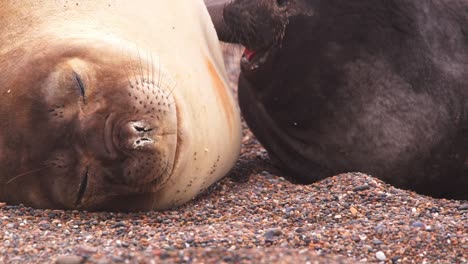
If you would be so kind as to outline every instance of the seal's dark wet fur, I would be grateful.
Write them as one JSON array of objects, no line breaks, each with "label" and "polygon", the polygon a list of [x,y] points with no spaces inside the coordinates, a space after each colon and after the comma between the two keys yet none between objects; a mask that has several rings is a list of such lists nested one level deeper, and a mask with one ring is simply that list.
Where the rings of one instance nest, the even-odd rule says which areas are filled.
[{"label": "seal's dark wet fur", "polygon": [[370,0],[236,0],[225,6],[223,19],[214,20],[218,31],[224,40],[241,43],[251,49],[261,49],[271,46],[267,60],[256,69],[243,68],[239,81],[239,98],[241,110],[248,124],[275,162],[286,173],[303,182],[308,183],[343,172],[354,171],[369,173],[396,186],[439,197],[468,199],[468,70],[468,2],[459,0],[431,1],[401,0],[376,1]]}]

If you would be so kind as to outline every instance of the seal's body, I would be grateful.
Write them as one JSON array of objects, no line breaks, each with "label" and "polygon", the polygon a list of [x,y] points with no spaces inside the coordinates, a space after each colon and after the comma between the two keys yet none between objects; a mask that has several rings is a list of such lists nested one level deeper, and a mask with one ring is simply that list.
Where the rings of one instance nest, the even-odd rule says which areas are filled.
[{"label": "seal's body", "polygon": [[241,62],[242,71],[239,80],[239,99],[242,112],[249,126],[279,167],[302,182],[311,182],[343,172],[358,171],[371,174],[397,186],[440,197],[468,198],[468,78],[468,19],[465,12],[468,8],[467,1],[419,1],[403,0],[381,1],[364,0],[352,1],[336,0],[316,1],[308,0],[258,1],[236,0],[221,9],[218,2],[210,11],[220,36],[223,40],[241,43],[247,47]]},{"label": "seal's body", "polygon": [[164,0],[112,1],[21,1],[5,0],[0,3],[0,173],[0,200],[37,207],[96,210],[119,210],[130,211],[168,208],[186,202],[226,174],[237,158],[240,148],[240,120],[238,111],[226,85],[226,77],[218,40],[203,1]]}]

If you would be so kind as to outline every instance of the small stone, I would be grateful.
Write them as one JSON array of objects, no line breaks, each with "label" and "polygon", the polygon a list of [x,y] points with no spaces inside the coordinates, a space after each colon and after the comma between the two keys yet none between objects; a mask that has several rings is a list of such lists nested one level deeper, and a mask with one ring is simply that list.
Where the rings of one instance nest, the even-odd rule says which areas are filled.
[{"label": "small stone", "polygon": [[382,251],[378,251],[376,254],[376,258],[381,261],[385,261],[386,260],[386,256],[385,255]]},{"label": "small stone", "polygon": [[341,215],[335,215],[334,218],[337,219],[341,219],[342,218]]},{"label": "small stone", "polygon": [[458,210],[463,211],[468,210],[468,203],[467,203],[465,204],[464,204],[458,207]]},{"label": "small stone", "polygon": [[354,192],[357,192],[366,190],[370,189],[370,186],[367,184],[363,184],[365,185],[358,186],[353,189]]},{"label": "small stone", "polygon": [[71,255],[61,255],[63,256],[58,256],[55,262],[57,264],[79,264],[84,262],[84,258],[80,257],[81,256]]},{"label": "small stone", "polygon": [[386,231],[386,227],[383,225],[380,224],[378,225],[373,229],[378,233],[381,234],[385,232]]},{"label": "small stone", "polygon": [[353,216],[357,215],[358,211],[355,207],[350,207],[350,211]]},{"label": "small stone", "polygon": [[398,260],[402,259],[400,258],[402,257],[398,255],[391,258],[392,263],[398,263]]},{"label": "small stone", "polygon": [[125,227],[126,227],[126,224],[123,222],[118,222],[116,223],[110,227],[114,228]]},{"label": "small stone", "polygon": [[0,208],[2,208],[6,206],[6,203],[2,202],[0,202]]},{"label": "small stone", "polygon": [[368,245],[364,245],[363,248],[367,250],[368,252],[372,252],[373,250],[372,246]]},{"label": "small stone", "polygon": [[424,223],[423,223],[420,221],[416,221],[412,223],[411,226],[414,227],[425,227]]},{"label": "small stone", "polygon": [[372,243],[375,245],[379,245],[383,243],[382,241],[378,239],[374,239],[373,241],[372,239]]},{"label": "small stone", "polygon": [[296,229],[295,232],[297,233],[301,233],[305,232],[305,229],[300,227]]},{"label": "small stone", "polygon": [[158,257],[162,260],[164,260],[170,258],[170,256],[168,252],[164,252]]},{"label": "small stone", "polygon": [[267,230],[264,235],[266,241],[271,241],[274,237],[279,236],[283,233],[282,232],[281,229],[277,228],[273,228],[268,230]]}]

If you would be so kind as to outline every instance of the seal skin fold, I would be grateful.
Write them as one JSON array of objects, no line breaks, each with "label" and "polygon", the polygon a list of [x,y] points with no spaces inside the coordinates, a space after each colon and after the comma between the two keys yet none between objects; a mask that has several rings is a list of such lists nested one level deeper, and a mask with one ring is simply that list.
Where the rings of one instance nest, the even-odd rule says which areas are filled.
[{"label": "seal skin fold", "polygon": [[134,211],[170,208],[187,202],[226,174],[239,156],[241,132],[239,111],[226,85],[226,75],[216,34],[203,1],[136,1],[110,4],[106,1],[80,1],[75,4],[56,0],[20,2],[7,0],[0,2],[0,91],[2,95],[0,106],[0,200],[12,204],[20,203],[39,208]]},{"label": "seal skin fold", "polygon": [[247,123],[259,140],[264,145],[275,164],[286,174],[304,183],[310,183],[340,173],[355,171],[371,174],[395,186],[438,197],[468,199],[468,52],[468,20],[466,14],[468,3],[460,0],[436,1],[393,0],[389,1],[301,0],[212,1],[209,9],[219,35],[223,40],[244,45],[247,49],[241,61],[241,72],[238,89],[240,108]]}]

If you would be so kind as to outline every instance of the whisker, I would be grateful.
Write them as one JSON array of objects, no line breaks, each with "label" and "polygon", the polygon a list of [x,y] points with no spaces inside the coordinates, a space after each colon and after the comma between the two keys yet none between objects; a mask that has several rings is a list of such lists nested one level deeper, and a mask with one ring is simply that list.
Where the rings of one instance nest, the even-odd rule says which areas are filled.
[{"label": "whisker", "polygon": [[33,170],[23,173],[19,174],[15,176],[11,179],[6,182],[6,186],[7,185],[16,180],[17,180],[17,179],[30,174],[35,173],[48,168],[53,166],[51,165],[50,165],[37,169]]},{"label": "whisker", "polygon": [[161,58],[159,54],[158,59],[158,72],[159,70],[158,75],[159,75],[158,78],[158,87],[162,87],[160,86],[161,84]]},{"label": "whisker", "polygon": [[154,54],[150,53],[151,59],[151,84],[155,85],[154,84],[154,62],[153,55]]},{"label": "whisker", "polygon": [[139,59],[140,68],[139,68],[140,70],[141,78],[144,78],[143,69],[142,61],[139,49],[137,46],[137,51]]},{"label": "whisker", "polygon": [[146,59],[147,65],[146,71],[147,77],[147,83],[150,84],[150,78],[149,74],[150,76],[150,71],[149,66],[150,68],[149,64],[150,62],[149,58],[149,54],[147,54],[147,61]]}]

